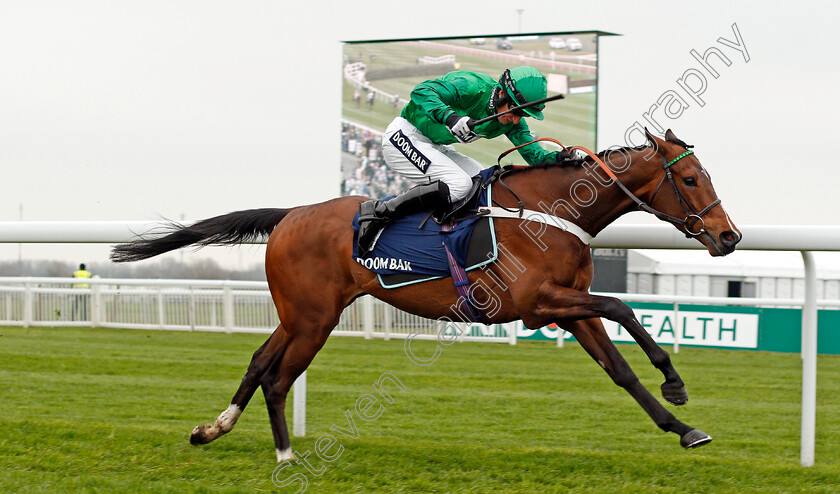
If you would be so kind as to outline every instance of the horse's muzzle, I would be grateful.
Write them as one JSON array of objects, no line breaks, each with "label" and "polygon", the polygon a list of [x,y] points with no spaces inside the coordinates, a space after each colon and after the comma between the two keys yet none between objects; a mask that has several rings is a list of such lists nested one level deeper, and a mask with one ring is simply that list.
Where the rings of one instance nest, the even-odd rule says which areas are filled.
[{"label": "horse's muzzle", "polygon": [[719,239],[723,249],[721,249],[724,255],[728,254],[734,251],[736,245],[741,241],[741,236],[736,232],[732,230],[726,230],[720,234]]}]

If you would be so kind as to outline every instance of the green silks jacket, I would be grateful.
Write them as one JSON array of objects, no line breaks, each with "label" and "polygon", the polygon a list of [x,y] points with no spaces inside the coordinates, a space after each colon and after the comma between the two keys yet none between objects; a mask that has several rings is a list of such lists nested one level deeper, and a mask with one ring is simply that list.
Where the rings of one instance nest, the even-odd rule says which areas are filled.
[{"label": "green silks jacket", "polygon": [[[401,116],[410,122],[422,133],[436,144],[449,144],[458,142],[444,123],[447,117],[453,112],[478,120],[495,114],[495,109],[492,105],[492,93],[499,87],[496,81],[486,74],[468,71],[455,71],[433,80],[429,80],[417,85],[410,95],[410,102],[402,109]],[[496,119],[485,122],[474,129],[476,133],[490,139],[504,134],[516,147],[534,140],[524,116],[518,124],[502,124]],[[546,161],[554,161],[557,151],[547,152],[539,145],[535,143],[517,150],[530,165],[540,164]]]}]

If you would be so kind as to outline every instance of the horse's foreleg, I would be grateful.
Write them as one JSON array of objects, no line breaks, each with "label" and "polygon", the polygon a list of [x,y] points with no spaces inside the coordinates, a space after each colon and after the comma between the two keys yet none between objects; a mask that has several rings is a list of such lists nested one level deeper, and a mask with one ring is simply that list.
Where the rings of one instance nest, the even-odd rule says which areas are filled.
[{"label": "horse's foreleg", "polygon": [[697,447],[710,442],[712,438],[708,434],[684,424],[662,406],[648,390],[642,385],[629,365],[609,338],[600,320],[596,318],[571,322],[564,322],[559,325],[572,333],[581,345],[593,359],[597,361],[617,385],[625,389],[637,401],[658,427],[667,432],[674,432],[681,437],[681,445],[687,448]]},{"label": "horse's foreleg", "polygon": [[195,445],[208,443],[229,432],[233,427],[258,387],[263,376],[266,372],[282,355],[286,345],[286,334],[281,324],[269,338],[254,354],[245,375],[228,408],[219,415],[213,424],[198,425],[192,432],[190,438],[191,444]]},{"label": "horse's foreleg", "polygon": [[669,354],[657,344],[636,318],[632,310],[628,305],[617,299],[609,297],[600,297],[608,312],[607,318],[617,322],[628,331],[649,358],[653,365],[660,370],[665,378],[665,382],[661,386],[662,396],[671,404],[679,406],[684,405],[688,400],[688,395],[683,381],[672,364]]},{"label": "horse's foreleg", "polygon": [[618,323],[628,331],[648,357],[653,365],[663,373],[665,380],[661,387],[663,397],[673,405],[683,405],[689,400],[683,381],[672,364],[669,354],[656,343],[651,336],[638,321],[630,307],[618,299],[611,297],[598,296],[564,287],[550,286],[540,289],[543,311],[548,311],[557,319],[580,319],[596,317],[603,317]]}]

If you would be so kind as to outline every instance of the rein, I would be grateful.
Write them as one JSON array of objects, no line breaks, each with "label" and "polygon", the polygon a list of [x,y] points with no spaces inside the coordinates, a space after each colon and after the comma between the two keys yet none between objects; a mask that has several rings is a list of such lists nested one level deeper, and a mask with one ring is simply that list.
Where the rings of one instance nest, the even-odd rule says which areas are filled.
[{"label": "rein", "polygon": [[[502,171],[492,177],[515,197],[518,203],[518,210],[505,207],[493,199],[493,203],[508,212],[517,212],[521,218],[524,210],[524,204],[520,197],[508,186],[504,182],[501,178],[518,168],[529,168],[525,166],[518,167],[516,165],[506,169],[502,168],[501,161],[504,157],[514,151],[539,141],[549,141],[558,145],[568,152],[568,149],[558,140],[551,138],[539,138],[529,142],[509,149],[500,154],[497,160],[497,164]],[[609,173],[613,178],[617,179],[610,171]]]},{"label": "rein", "polygon": [[[722,201],[717,199],[699,211],[694,208],[678,187],[673,177],[670,167],[682,159],[692,154],[693,150],[688,150],[670,161],[666,161],[665,157],[660,155],[664,172],[663,176],[650,199],[650,204],[667,178],[671,185],[677,199],[686,214],[684,219],[669,215],[652,207],[643,201],[628,189],[599,157],[590,150],[582,146],[575,146],[568,148],[556,139],[550,138],[539,138],[524,144],[507,150],[498,157],[496,164],[500,164],[502,158],[513,151],[539,141],[546,141],[553,142],[571,153],[576,150],[580,150],[587,154],[629,198],[635,202],[639,209],[651,214],[664,221],[670,222],[683,230],[687,238],[695,237],[706,233],[705,222],[701,217]],[[497,179],[517,200],[519,204],[519,213],[521,217],[524,206],[522,200],[500,179],[506,174],[514,170],[509,169],[499,174]],[[696,233],[692,231],[699,221],[701,229]],[[507,211],[516,211],[495,203]]]}]

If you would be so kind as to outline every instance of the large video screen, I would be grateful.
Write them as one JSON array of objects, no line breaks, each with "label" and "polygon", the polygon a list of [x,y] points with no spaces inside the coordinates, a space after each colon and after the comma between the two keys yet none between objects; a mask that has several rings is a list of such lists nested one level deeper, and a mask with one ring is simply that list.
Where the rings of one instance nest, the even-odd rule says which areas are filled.
[{"label": "large video screen", "polygon": [[[525,118],[533,137],[553,137],[568,146],[581,145],[594,149],[596,145],[598,42],[599,32],[549,33],[494,37],[463,37],[447,39],[347,42],[343,46],[342,153],[342,195],[361,195],[379,198],[398,193],[412,186],[388,168],[381,153],[382,135],[389,124],[400,115],[418,84],[441,77],[453,71],[470,71],[484,73],[497,82],[505,70],[521,66],[532,66],[546,76],[549,96],[564,93],[566,98],[547,103],[543,111],[544,119]],[[485,167],[495,165],[500,154],[513,146],[505,135],[492,139],[481,139],[467,144],[453,143],[456,150],[476,160]],[[504,158],[501,164],[526,164],[515,151]],[[547,150],[557,150],[556,144],[540,144]]]}]

